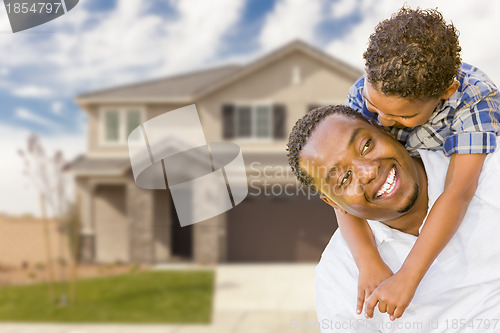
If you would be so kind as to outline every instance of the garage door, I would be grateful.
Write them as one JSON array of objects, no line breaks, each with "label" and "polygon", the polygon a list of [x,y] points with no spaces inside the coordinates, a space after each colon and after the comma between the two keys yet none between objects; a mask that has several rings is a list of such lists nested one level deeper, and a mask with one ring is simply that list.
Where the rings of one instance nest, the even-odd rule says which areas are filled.
[{"label": "garage door", "polygon": [[240,204],[228,212],[227,227],[227,260],[231,262],[317,262],[330,238],[337,227],[334,210],[316,197],[309,200],[304,196],[272,198],[263,196],[255,198],[249,196]]}]

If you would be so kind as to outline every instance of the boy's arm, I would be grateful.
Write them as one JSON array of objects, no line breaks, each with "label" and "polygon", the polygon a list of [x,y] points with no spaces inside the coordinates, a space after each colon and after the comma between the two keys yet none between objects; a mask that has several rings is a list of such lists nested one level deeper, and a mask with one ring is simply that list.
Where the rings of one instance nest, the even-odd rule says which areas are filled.
[{"label": "boy's arm", "polygon": [[430,212],[418,238],[400,270],[390,278],[382,283],[372,294],[366,302],[366,314],[372,318],[374,306],[379,302],[379,311],[391,314],[391,321],[401,316],[413,297],[418,285],[433,262],[457,230],[466,212],[470,202],[476,190],[480,174],[486,154],[470,154],[466,155],[452,154],[446,178],[444,191],[436,201]]},{"label": "boy's arm", "polygon": [[379,254],[371,229],[366,220],[355,217],[347,213],[335,209],[338,225],[343,237],[347,244],[350,251],[359,270],[357,302],[356,308],[357,314],[361,313],[365,299],[385,280],[393,274],[389,267],[383,261]]}]

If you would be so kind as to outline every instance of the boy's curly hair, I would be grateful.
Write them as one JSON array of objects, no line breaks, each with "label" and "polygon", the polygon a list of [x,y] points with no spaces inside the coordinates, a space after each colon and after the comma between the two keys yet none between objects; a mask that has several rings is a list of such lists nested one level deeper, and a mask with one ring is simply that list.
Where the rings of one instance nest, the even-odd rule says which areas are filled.
[{"label": "boy's curly hair", "polygon": [[411,100],[426,100],[442,96],[453,81],[461,64],[460,49],[458,38],[459,34],[452,23],[446,24],[441,13],[435,9],[411,9],[404,6],[390,18],[379,23],[370,37],[368,48],[363,55],[366,65],[367,80],[378,90],[387,95],[407,98]]},{"label": "boy's curly hair", "polygon": [[319,107],[309,112],[297,121],[290,134],[287,145],[288,157],[288,161],[294,174],[300,183],[310,188],[314,191],[318,191],[318,189],[313,178],[304,171],[300,166],[300,154],[307,141],[312,134],[317,125],[329,115],[338,114],[357,119],[369,123],[367,119],[363,117],[360,113],[349,107],[344,105],[329,105]]}]

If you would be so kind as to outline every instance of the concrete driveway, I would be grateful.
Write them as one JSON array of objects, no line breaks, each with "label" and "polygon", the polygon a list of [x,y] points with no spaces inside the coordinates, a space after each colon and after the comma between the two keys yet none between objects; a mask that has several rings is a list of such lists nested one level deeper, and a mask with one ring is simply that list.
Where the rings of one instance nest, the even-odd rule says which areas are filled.
[{"label": "concrete driveway", "polygon": [[[210,325],[119,325],[115,324],[103,325],[77,324],[22,324],[12,323],[0,324],[0,333],[136,333],[232,333],[319,332],[314,305],[314,274],[315,264],[229,264],[216,266],[216,290],[215,294],[213,319]],[[171,269],[164,265],[164,269]]]}]

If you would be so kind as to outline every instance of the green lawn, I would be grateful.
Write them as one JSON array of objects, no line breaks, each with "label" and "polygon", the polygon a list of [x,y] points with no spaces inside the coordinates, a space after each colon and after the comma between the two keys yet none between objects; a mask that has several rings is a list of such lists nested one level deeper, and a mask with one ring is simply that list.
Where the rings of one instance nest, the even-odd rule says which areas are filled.
[{"label": "green lawn", "polygon": [[46,284],[38,284],[26,286],[8,286],[0,288],[0,321],[45,322],[94,322],[98,323],[109,322],[138,323],[208,323],[211,317],[214,279],[214,273],[210,271],[151,271],[132,273],[120,276],[80,280],[77,284],[77,294],[75,303],[67,307],[60,307],[49,302],[48,297],[48,288]]}]

